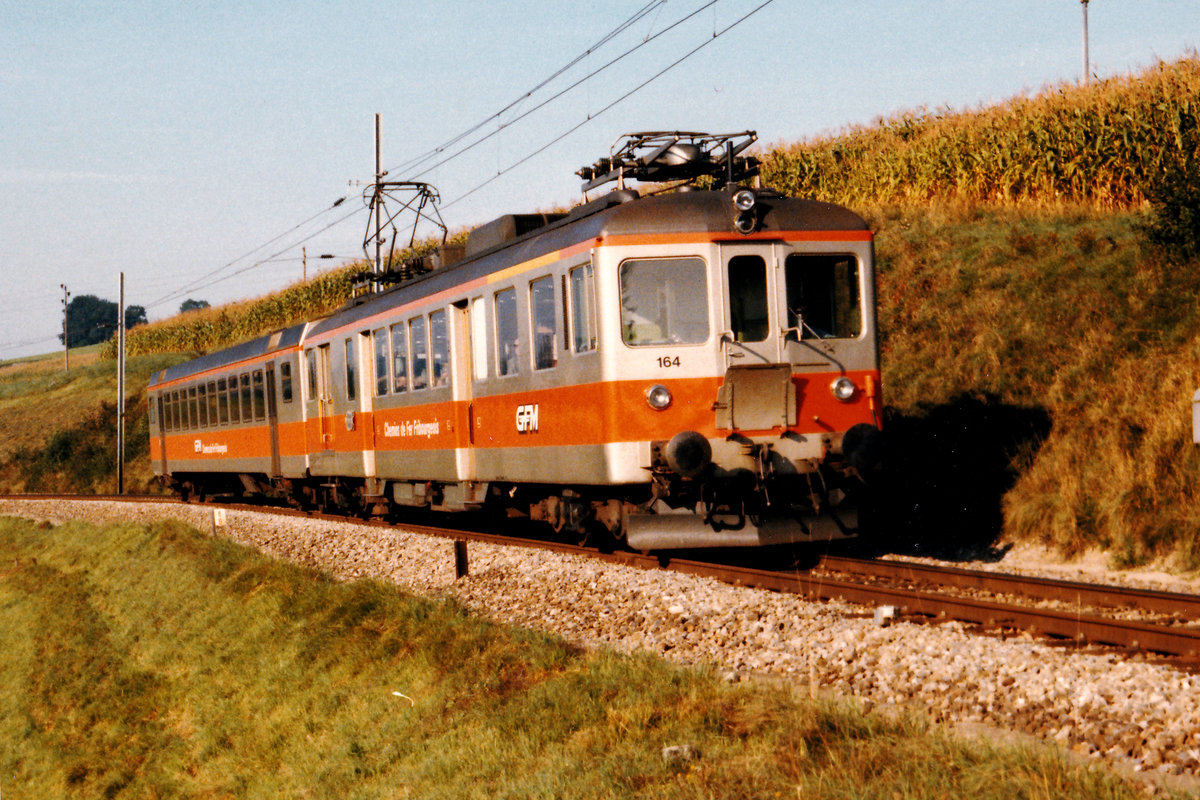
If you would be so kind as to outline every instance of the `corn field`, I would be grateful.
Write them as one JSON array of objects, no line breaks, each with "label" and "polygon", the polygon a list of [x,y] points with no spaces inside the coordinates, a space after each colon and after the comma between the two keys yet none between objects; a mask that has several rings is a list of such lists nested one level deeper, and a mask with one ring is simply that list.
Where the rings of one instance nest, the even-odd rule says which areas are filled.
[{"label": "corn field", "polygon": [[1063,86],[980,110],[963,112],[911,112],[815,141],[778,146],[765,155],[762,173],[765,183],[783,192],[856,207],[886,203],[955,200],[978,202],[1080,202],[1107,207],[1130,207],[1144,202],[1146,184],[1161,172],[1163,165],[1179,158],[1189,136],[1200,120],[1200,59],[1193,57],[1170,63],[1162,63],[1137,76],[1113,78],[1087,87]]},{"label": "corn field", "polygon": [[[304,283],[299,283],[263,297],[190,312],[131,329],[127,334],[126,351],[128,356],[152,353],[186,353],[203,354],[234,345],[282,328],[328,315],[341,307],[350,299],[355,276],[370,269],[369,261],[361,260],[325,272]],[[434,250],[440,241],[429,240],[395,254],[392,262],[398,265],[412,255],[424,255]],[[109,342],[101,356],[112,358],[117,354],[114,340]],[[450,244],[465,243],[466,233],[462,231],[448,240]]]}]

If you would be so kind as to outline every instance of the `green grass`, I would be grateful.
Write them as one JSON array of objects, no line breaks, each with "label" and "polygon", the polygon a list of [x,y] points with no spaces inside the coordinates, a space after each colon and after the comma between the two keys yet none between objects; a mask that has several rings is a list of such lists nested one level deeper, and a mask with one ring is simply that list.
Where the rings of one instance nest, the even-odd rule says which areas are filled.
[{"label": "green grass", "polygon": [[[1050,749],[1015,749],[958,741],[916,718],[863,714],[850,704],[793,699],[777,686],[728,686],[704,671],[677,669],[654,658],[583,652],[551,636],[492,625],[446,600],[417,599],[375,582],[341,583],[176,524],[48,527],[0,519],[0,787],[4,797],[104,797],[711,798],[1133,798],[1139,792],[1098,770],[1085,770]],[[662,761],[661,747],[688,742],[701,751],[702,759],[678,766]]]},{"label": "green grass", "polygon": [[[70,351],[70,369],[65,371],[61,354],[0,363],[0,414],[5,421],[0,440],[0,491],[50,491],[111,492],[116,490],[116,362],[100,357],[101,345]],[[132,491],[145,491],[154,487],[148,456],[148,421],[146,415],[145,388],[152,373],[184,360],[184,355],[162,354],[131,357],[126,362],[126,389],[129,400],[126,415],[126,489]]]}]

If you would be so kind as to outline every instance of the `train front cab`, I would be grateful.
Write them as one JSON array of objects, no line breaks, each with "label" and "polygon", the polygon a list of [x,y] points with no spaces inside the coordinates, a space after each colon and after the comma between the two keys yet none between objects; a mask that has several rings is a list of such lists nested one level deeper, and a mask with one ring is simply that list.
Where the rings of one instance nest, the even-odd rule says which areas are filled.
[{"label": "train front cab", "polygon": [[650,418],[637,440],[611,445],[607,460],[616,483],[651,473],[653,500],[624,519],[628,544],[642,550],[765,544],[838,538],[857,534],[856,497],[878,444],[879,383],[874,315],[873,251],[871,234],[865,230],[807,231],[699,237],[693,243],[645,244],[598,249],[599,295],[615,306],[601,316],[620,320],[619,340],[606,347],[606,372],[641,389],[644,399],[636,415]]}]

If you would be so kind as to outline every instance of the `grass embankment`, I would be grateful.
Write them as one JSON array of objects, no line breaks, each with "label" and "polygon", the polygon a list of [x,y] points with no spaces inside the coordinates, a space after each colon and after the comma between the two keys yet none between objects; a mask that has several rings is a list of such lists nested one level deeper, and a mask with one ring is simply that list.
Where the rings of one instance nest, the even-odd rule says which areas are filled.
[{"label": "grass embankment", "polygon": [[1200,380],[1200,271],[1171,265],[1139,244],[1137,212],[1106,212],[1083,206],[1003,208],[966,205],[879,212],[872,221],[878,232],[880,326],[885,391],[889,407],[894,513],[910,527],[910,536],[935,543],[988,540],[999,534],[1049,543],[1069,553],[1091,546],[1107,549],[1123,564],[1174,551],[1189,568],[1200,564],[1199,530],[1200,460],[1191,441],[1190,399]]},{"label": "grass embankment", "polygon": [[[706,672],[672,668],[657,659],[582,652],[551,636],[492,625],[446,600],[415,599],[376,582],[341,583],[176,524],[91,526],[78,522],[55,528],[5,518],[0,521],[0,786],[4,797],[502,797],[973,798],[1133,798],[1139,793],[1109,776],[1072,765],[1050,749],[1021,750],[957,741],[915,719],[862,714],[852,706],[785,698],[778,688],[725,685]],[[662,747],[687,743],[703,757],[677,766],[663,762]]]},{"label": "grass embankment", "polygon": [[[116,362],[99,357],[100,345],[70,351],[70,369],[65,371],[62,355],[0,363],[0,413],[4,420],[4,432],[0,439],[0,491],[78,491],[90,494],[116,491]],[[178,354],[133,357],[126,361],[126,489],[133,492],[152,489],[152,472],[148,459],[148,426],[145,391],[150,374],[182,360]]]}]

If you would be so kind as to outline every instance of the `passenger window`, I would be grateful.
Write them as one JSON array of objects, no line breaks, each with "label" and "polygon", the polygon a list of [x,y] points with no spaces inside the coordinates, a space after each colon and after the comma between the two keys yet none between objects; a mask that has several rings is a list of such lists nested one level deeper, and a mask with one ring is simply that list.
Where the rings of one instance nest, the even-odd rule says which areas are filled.
[{"label": "passenger window", "polygon": [[494,304],[497,354],[497,373],[502,376],[515,374],[519,372],[518,351],[518,326],[515,289],[509,288],[497,292],[494,297]]},{"label": "passenger window", "polygon": [[428,354],[426,332],[426,321],[424,317],[418,317],[409,321],[409,330],[411,346],[412,366],[411,382],[413,390],[424,389],[428,384],[428,376],[427,372]]},{"label": "passenger window", "polygon": [[391,327],[392,355],[393,391],[401,394],[408,389],[408,372],[407,367],[408,361],[406,329],[404,323],[399,323]]},{"label": "passenger window", "polygon": [[228,378],[228,400],[230,417],[230,421],[233,423],[240,423],[241,417],[239,410],[238,376],[234,375]]},{"label": "passenger window", "polygon": [[384,397],[388,392],[389,377],[388,372],[389,349],[388,342],[388,332],[386,328],[382,328],[375,330],[373,336],[375,383],[375,395]]},{"label": "passenger window", "polygon": [[226,379],[222,378],[217,381],[217,392],[219,419],[220,424],[227,424],[229,420],[228,387]]},{"label": "passenger window", "polygon": [[290,359],[281,362],[279,367],[281,396],[284,403],[292,403],[293,397],[291,362]]},{"label": "passenger window", "polygon": [[579,353],[594,350],[596,346],[596,335],[594,327],[594,310],[592,266],[588,264],[571,270],[569,274],[570,300],[570,317],[571,339],[574,352]]},{"label": "passenger window", "polygon": [[730,259],[727,272],[728,278],[731,329],[735,342],[758,342],[766,339],[768,332],[768,300],[766,266],[764,259],[756,255],[739,255]]},{"label": "passenger window", "polygon": [[353,401],[356,397],[357,371],[356,366],[356,358],[353,338],[347,338],[344,343],[345,363],[346,393],[346,398]]},{"label": "passenger window", "polygon": [[704,343],[709,335],[708,295],[705,262],[699,258],[631,259],[620,266],[620,293],[622,308],[622,339],[630,346],[654,346]]},{"label": "passenger window", "polygon": [[550,275],[531,282],[529,286],[531,317],[531,334],[533,345],[534,370],[550,369],[556,365],[555,340],[557,334],[553,279]]},{"label": "passenger window", "polygon": [[256,370],[253,374],[253,400],[254,420],[265,420],[264,386],[262,370]]},{"label": "passenger window", "polygon": [[252,401],[250,378],[249,373],[243,373],[240,377],[240,397],[243,421],[248,422],[252,421],[254,417]]},{"label": "passenger window", "polygon": [[189,417],[191,427],[195,429],[200,427],[199,419],[200,419],[197,401],[197,390],[194,386],[188,388],[188,395]]},{"label": "passenger window", "polygon": [[801,332],[802,338],[857,338],[862,332],[862,318],[858,263],[854,257],[846,255],[804,254],[792,253],[785,262],[786,298],[788,313],[788,326]]},{"label": "passenger window", "polygon": [[216,381],[207,383],[207,394],[208,416],[210,426],[215,426],[219,424],[218,405],[218,399],[216,393]]},{"label": "passenger window", "polygon": [[208,406],[206,388],[205,384],[200,384],[197,388],[197,399],[199,415],[199,425],[202,429],[208,426]]},{"label": "passenger window", "polygon": [[431,386],[435,388],[449,385],[449,347],[447,317],[445,310],[439,310],[430,314],[430,336],[432,357],[431,366],[432,377]]}]

